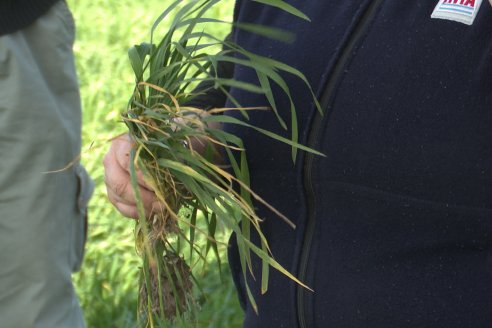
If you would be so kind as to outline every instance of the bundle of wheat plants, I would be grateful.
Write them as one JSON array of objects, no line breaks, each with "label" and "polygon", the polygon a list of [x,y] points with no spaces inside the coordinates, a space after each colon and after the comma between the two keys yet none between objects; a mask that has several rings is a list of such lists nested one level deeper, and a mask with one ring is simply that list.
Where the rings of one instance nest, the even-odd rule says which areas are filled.
[{"label": "bundle of wheat plants", "polygon": [[[176,1],[158,18],[151,30],[150,42],[132,47],[128,52],[136,80],[136,86],[123,119],[135,144],[131,154],[130,171],[139,211],[136,229],[136,244],[143,261],[139,308],[140,320],[143,326],[158,327],[171,320],[183,320],[183,314],[196,305],[191,293],[193,280],[190,267],[206,261],[209,252],[219,258],[217,245],[226,243],[215,238],[218,227],[224,227],[235,232],[243,275],[251,271],[251,252],[262,259],[261,292],[267,292],[270,266],[275,268],[298,283],[303,284],[275,261],[261,228],[260,221],[253,208],[253,201],[260,202],[270,208],[279,218],[294,227],[288,219],[271,207],[250,189],[246,153],[240,138],[220,129],[221,124],[235,124],[248,127],[292,146],[293,159],[298,149],[314,152],[298,143],[295,109],[287,86],[280,73],[293,74],[309,85],[302,73],[280,62],[251,53],[230,41],[218,39],[206,32],[206,25],[210,23],[227,24],[206,16],[208,10],[222,1],[218,0],[197,0],[193,1]],[[247,123],[248,111],[261,109],[243,108],[227,91],[232,87],[262,94],[266,97],[280,124],[287,128],[281,113],[277,110],[271,88],[272,82],[279,86],[290,101],[291,132],[292,138],[287,139]],[[206,93],[211,87],[224,93],[235,108],[218,108],[207,111],[185,105],[199,95],[192,91],[196,84],[206,82],[207,89],[200,88],[200,93]],[[255,70],[258,77],[257,85],[215,75],[219,62],[228,62]],[[138,172],[142,173],[146,182],[154,191],[160,203],[149,216],[144,210],[137,181]],[[291,37],[288,33],[260,26],[232,24],[232,28],[241,28],[270,37],[285,39]],[[305,19],[305,15],[280,0],[257,0]],[[170,26],[155,44],[158,25],[164,20],[171,20]],[[227,114],[231,109],[244,113],[242,121]],[[253,244],[249,238],[253,229],[259,237],[259,245]],[[250,302],[256,308],[255,302],[248,285],[246,288]],[[187,210],[188,215],[184,216],[178,213]],[[217,164],[218,157],[223,157],[221,164]],[[189,253],[183,254],[185,248]]]}]

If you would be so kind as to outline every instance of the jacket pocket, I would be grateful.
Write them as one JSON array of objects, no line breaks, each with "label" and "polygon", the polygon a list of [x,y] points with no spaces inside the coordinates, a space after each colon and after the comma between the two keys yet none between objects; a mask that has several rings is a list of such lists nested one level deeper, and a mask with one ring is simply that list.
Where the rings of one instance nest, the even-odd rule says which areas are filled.
[{"label": "jacket pocket", "polygon": [[0,77],[3,77],[8,75],[8,66],[10,54],[5,41],[5,38],[0,37]]},{"label": "jacket pocket", "polygon": [[72,239],[71,262],[72,271],[74,272],[79,271],[82,263],[85,251],[85,244],[87,239],[88,215],[87,207],[94,189],[94,184],[83,167],[80,164],[75,167],[75,172],[77,179],[78,188],[77,193],[77,213],[72,224]]}]

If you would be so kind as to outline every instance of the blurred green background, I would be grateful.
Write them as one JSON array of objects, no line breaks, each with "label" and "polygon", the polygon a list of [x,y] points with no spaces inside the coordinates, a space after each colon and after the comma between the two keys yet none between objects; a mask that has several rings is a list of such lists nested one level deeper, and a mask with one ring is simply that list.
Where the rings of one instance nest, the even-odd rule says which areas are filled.
[{"label": "blurred green background", "polygon": [[[112,207],[106,198],[103,177],[102,159],[109,146],[109,139],[125,131],[125,127],[118,119],[125,107],[133,89],[132,73],[126,51],[131,45],[148,41],[150,28],[157,17],[172,1],[166,0],[133,1],[125,0],[99,0],[87,1],[67,0],[77,24],[77,34],[75,50],[84,115],[83,136],[83,162],[96,183],[95,194],[90,204],[90,224],[85,259],[82,271],[74,275],[77,290],[85,315],[88,328],[116,328],[136,327],[136,305],[138,289],[138,271],[141,264],[135,252],[133,235],[134,221],[122,218]],[[222,266],[223,280],[212,262],[207,271],[196,269],[195,274],[202,283],[203,294],[196,296],[201,305],[196,325],[200,327],[229,328],[240,327],[243,314],[239,307],[233,285],[226,264]],[[233,0],[225,0],[214,8],[211,15],[230,20],[233,4]],[[207,27],[209,32],[222,37],[229,33],[226,25]],[[223,249],[223,261],[225,261],[225,250]]]}]

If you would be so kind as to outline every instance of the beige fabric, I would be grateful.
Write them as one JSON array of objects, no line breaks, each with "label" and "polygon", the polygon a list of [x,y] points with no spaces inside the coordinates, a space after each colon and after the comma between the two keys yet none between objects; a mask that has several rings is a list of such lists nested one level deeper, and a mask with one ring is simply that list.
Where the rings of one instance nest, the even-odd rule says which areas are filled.
[{"label": "beige fabric", "polygon": [[46,14],[29,27],[15,33],[0,37],[0,250],[0,328],[73,328],[84,327],[82,315],[71,280],[71,273],[79,268],[82,260],[85,235],[84,229],[87,203],[92,189],[92,182],[79,164],[61,173],[45,173],[67,166],[80,152],[81,119],[79,95],[72,48],[74,37],[74,25],[72,16],[64,1],[60,1]]}]

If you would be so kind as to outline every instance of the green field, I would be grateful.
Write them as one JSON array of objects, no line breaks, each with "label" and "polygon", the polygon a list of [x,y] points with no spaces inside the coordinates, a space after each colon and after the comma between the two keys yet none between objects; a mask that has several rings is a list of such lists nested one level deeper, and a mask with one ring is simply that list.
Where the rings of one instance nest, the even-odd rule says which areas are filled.
[{"label": "green field", "polygon": [[[103,177],[102,159],[109,146],[109,139],[125,131],[125,127],[119,120],[120,115],[124,110],[133,88],[133,78],[127,55],[127,49],[133,44],[148,41],[150,28],[153,22],[171,1],[151,0],[142,2],[123,0],[104,0],[84,1],[68,0],[77,24],[77,36],[75,49],[84,114],[83,137],[84,144],[82,161],[95,181],[97,186],[94,197],[90,204],[90,225],[84,265],[82,271],[73,276],[85,315],[88,328],[136,327],[136,305],[138,289],[138,271],[141,264],[135,252],[133,237],[134,222],[123,218],[114,210],[106,198]],[[225,264],[222,271],[224,278],[220,279],[219,273],[212,262],[208,271],[195,270],[195,275],[204,282],[203,293],[196,298],[202,305],[197,321],[197,327],[232,328],[241,326],[242,316],[231,280]],[[232,12],[232,0],[223,2],[214,12],[214,16],[229,19]],[[223,26],[211,26],[209,32],[219,36],[225,36],[229,30]]]}]

